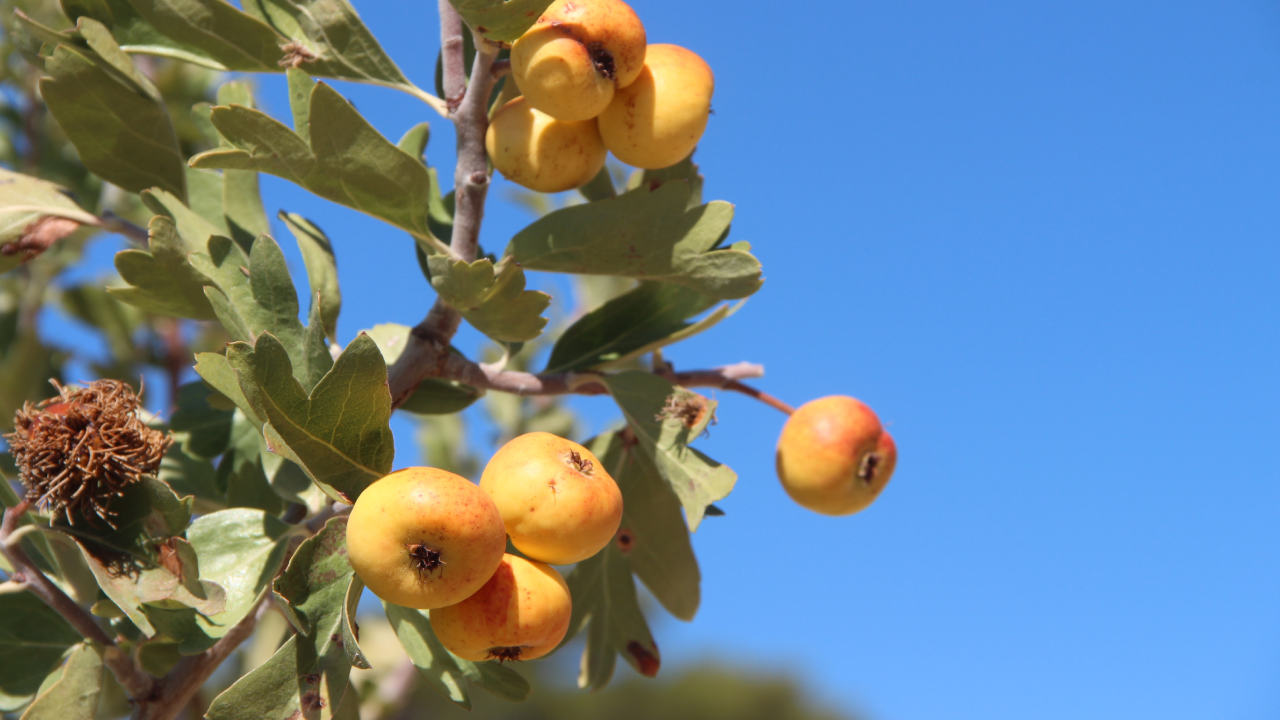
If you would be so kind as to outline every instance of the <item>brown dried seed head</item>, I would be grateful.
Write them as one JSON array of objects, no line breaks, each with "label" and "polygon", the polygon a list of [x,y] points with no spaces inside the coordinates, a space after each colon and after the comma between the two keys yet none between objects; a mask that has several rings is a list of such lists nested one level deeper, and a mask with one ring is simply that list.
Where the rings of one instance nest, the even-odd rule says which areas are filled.
[{"label": "brown dried seed head", "polygon": [[[703,420],[708,410],[708,401],[704,396],[688,390],[678,389],[667,397],[663,409],[655,416],[655,420],[662,421],[671,419],[678,420],[689,428],[694,428]],[[716,418],[712,417],[711,422],[715,422]]]},{"label": "brown dried seed head", "polygon": [[127,486],[157,472],[164,452],[173,439],[167,434],[148,427],[138,418],[139,398],[127,384],[116,380],[98,380],[83,388],[65,387],[53,381],[60,395],[37,404],[27,403],[15,415],[15,432],[6,435],[29,500],[35,501],[41,509],[64,515],[73,526],[82,519],[96,526],[99,520],[114,528],[112,500],[123,495]]}]

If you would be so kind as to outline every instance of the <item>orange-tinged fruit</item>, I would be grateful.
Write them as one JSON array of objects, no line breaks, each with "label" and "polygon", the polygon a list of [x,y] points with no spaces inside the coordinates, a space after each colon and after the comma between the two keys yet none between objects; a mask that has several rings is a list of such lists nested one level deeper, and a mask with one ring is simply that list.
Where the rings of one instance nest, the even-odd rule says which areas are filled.
[{"label": "orange-tinged fruit", "polygon": [[567,632],[572,610],[570,591],[561,575],[546,564],[507,554],[488,582],[474,594],[456,605],[431,610],[430,622],[437,637],[448,650],[464,660],[479,661],[488,659],[509,660],[528,660],[543,656],[555,649]]},{"label": "orange-tinged fruit", "polygon": [[347,553],[353,569],[369,589],[381,599],[401,606],[424,609],[456,604],[475,592],[491,577],[505,553],[506,539],[501,517],[490,496],[468,480],[437,468],[412,467],[387,475],[365,489],[354,504],[347,525]]},{"label": "orange-tinged fruit", "polygon": [[896,446],[875,413],[862,402],[848,396],[830,396],[806,403],[794,412],[783,427],[777,450],[777,472],[787,493],[801,506],[827,515],[849,515],[870,506],[889,481],[896,465]]},{"label": "orange-tinged fruit", "polygon": [[514,438],[495,453],[483,472],[479,486],[494,499],[513,544],[523,553],[533,559],[552,564],[571,564],[591,557],[610,542],[620,526],[623,508],[622,496],[617,484],[594,455],[585,447],[550,433],[534,432]]},{"label": "orange-tinged fruit", "polygon": [[571,122],[558,120],[532,107],[525,98],[519,97],[510,101],[497,111],[492,119],[486,135],[486,149],[494,167],[508,179],[532,190],[549,193],[577,188],[589,181],[603,168],[607,154],[594,120]]},{"label": "orange-tinged fruit", "polygon": [[675,164],[691,154],[704,133],[711,110],[711,100],[714,89],[714,76],[706,61],[691,51],[675,45],[657,44],[648,47],[642,72],[635,82],[619,90],[597,120],[605,146],[622,162],[643,169],[660,169]]},{"label": "orange-tinged fruit", "polygon": [[646,51],[646,37],[643,25],[631,7],[620,0],[555,0],[530,29],[513,43],[511,50],[512,77],[521,91],[536,108],[558,119],[571,121],[593,119],[608,105],[616,89],[630,85],[640,74]]}]

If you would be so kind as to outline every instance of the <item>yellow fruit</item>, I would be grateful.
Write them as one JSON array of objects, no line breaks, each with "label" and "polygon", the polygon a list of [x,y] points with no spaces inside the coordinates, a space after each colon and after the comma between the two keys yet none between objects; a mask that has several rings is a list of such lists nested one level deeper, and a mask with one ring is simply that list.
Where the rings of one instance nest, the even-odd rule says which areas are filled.
[{"label": "yellow fruit", "polygon": [[794,412],[784,426],[778,444],[776,461],[778,474],[787,493],[801,506],[827,515],[846,515],[862,510],[871,504],[888,482],[896,464],[896,446],[873,411],[859,400],[845,396],[830,396],[806,403]]},{"label": "yellow fruit", "polygon": [[506,539],[501,517],[491,498],[476,485],[457,475],[436,468],[412,467],[387,475],[364,490],[355,503],[347,524],[347,553],[352,567],[372,593],[389,602],[408,607],[424,609],[454,604],[473,594],[491,577],[505,553]]},{"label": "yellow fruit", "polygon": [[534,107],[558,119],[569,121],[593,119],[608,105],[616,89],[631,84],[640,73],[646,51],[645,29],[633,9],[620,0],[555,0],[531,28],[513,43],[511,51],[512,78]]},{"label": "yellow fruit", "polygon": [[573,609],[569,589],[561,575],[545,564],[531,561],[507,554],[490,580],[472,596],[452,606],[431,610],[430,622],[437,637],[445,647],[460,658],[473,661],[490,659],[509,660],[528,660],[544,656],[555,648],[566,634]]},{"label": "yellow fruit", "polygon": [[591,557],[611,541],[621,522],[623,503],[619,488],[596,457],[584,447],[569,440],[544,432],[533,432],[514,438],[495,453],[483,472],[479,486],[494,499],[514,546],[530,558],[553,564],[571,564]]},{"label": "yellow fruit", "polygon": [[635,82],[619,90],[597,120],[605,146],[621,161],[638,168],[657,169],[668,167],[684,159],[694,150],[707,126],[715,80],[710,67],[695,53],[675,45],[658,44],[648,46],[643,70]]},{"label": "yellow fruit", "polygon": [[535,109],[521,96],[500,107],[492,119],[486,135],[486,148],[493,165],[508,179],[532,190],[549,193],[572,189],[589,182],[603,167],[607,154],[594,121],[569,122],[557,120]]}]

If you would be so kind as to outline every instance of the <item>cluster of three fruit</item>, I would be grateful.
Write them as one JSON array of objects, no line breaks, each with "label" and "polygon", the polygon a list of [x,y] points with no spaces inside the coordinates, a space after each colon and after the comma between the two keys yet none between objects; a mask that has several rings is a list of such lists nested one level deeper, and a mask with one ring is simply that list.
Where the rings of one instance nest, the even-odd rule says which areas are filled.
[{"label": "cluster of three fruit", "polygon": [[[430,610],[431,624],[442,643],[457,656],[470,660],[534,659],[553,651],[567,632],[572,606],[568,585],[550,564],[573,564],[594,555],[612,540],[622,520],[622,496],[615,482],[587,448],[548,433],[528,433],[502,446],[486,466],[479,486],[447,471],[429,467],[407,468],[380,479],[361,494],[351,512],[347,528],[348,557],[356,573],[375,595],[394,604]],[[506,553],[507,537],[523,556]]]}]

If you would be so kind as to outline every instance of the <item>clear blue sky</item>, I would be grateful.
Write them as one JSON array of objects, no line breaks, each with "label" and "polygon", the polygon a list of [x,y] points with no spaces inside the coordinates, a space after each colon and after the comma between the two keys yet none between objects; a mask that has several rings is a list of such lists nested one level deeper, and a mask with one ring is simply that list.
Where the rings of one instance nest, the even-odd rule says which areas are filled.
[{"label": "clear blue sky", "polygon": [[[774,476],[772,448],[784,417],[743,397],[721,395],[720,422],[702,448],[740,472],[738,489],[695,536],[704,575],[704,603],[696,622],[656,624],[667,664],[712,657],[794,672],[830,704],[862,709],[883,720],[1074,718],[1269,718],[1280,714],[1280,21],[1275,5],[1259,1],[872,2],[707,3],[637,0],[651,41],[680,43],[704,55],[716,72],[715,114],[697,157],[707,178],[707,196],[738,205],[732,238],[751,241],[766,270],[766,286],[735,318],[672,353],[681,368],[748,360],[768,366],[763,388],[794,403],[837,392],[866,399],[891,426],[902,454],[896,476],[875,507],[853,518],[820,518],[788,502]],[[336,241],[345,295],[343,338],[377,322],[416,323],[432,299],[403,234],[346,209],[324,206],[281,181],[265,181],[269,208],[310,214]],[[429,88],[439,39],[431,3],[356,3],[364,18],[410,77]],[[431,161],[451,178],[452,129],[418,102],[389,90],[339,85],[392,140],[419,120],[432,121]],[[496,251],[529,219],[521,210],[495,203],[482,237]],[[616,414],[605,398],[576,403],[598,426]],[[281,83],[263,83],[270,111],[288,117]],[[418,462],[408,431],[399,437],[399,465]]]}]

